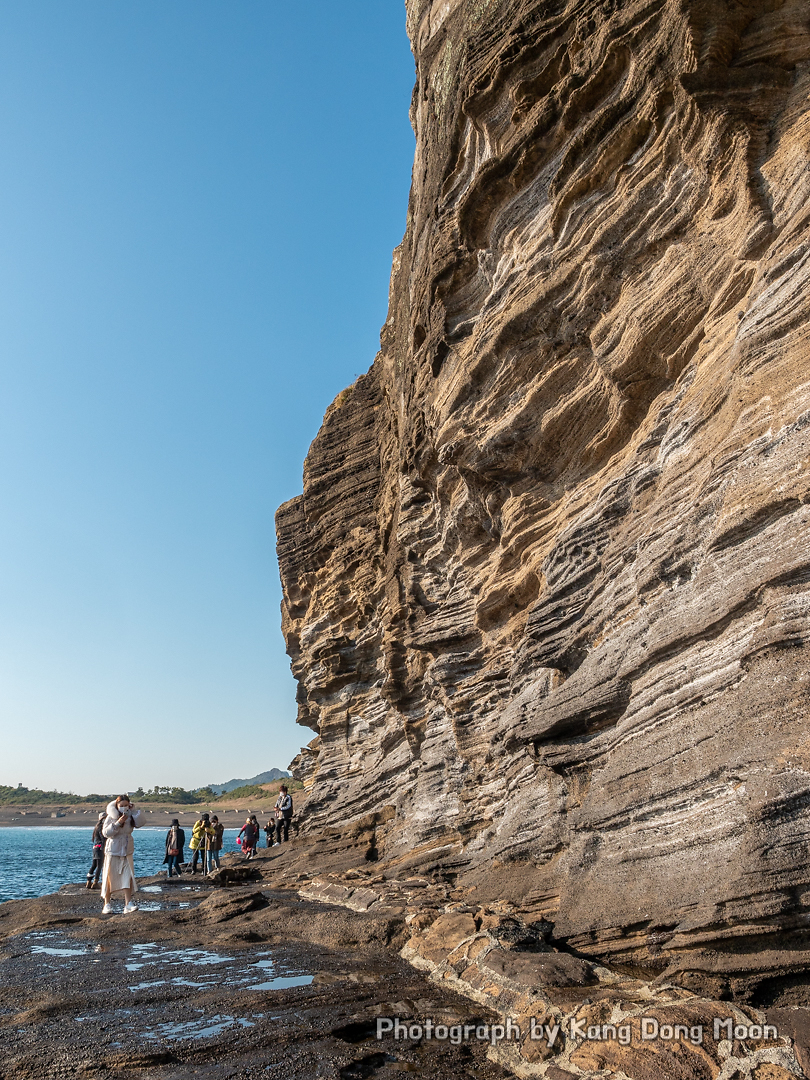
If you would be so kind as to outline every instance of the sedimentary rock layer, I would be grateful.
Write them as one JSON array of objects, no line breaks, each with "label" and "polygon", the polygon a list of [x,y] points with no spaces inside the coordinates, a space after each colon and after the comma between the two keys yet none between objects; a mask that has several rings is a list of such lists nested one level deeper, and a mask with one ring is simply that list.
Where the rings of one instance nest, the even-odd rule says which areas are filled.
[{"label": "sedimentary rock layer", "polygon": [[600,960],[628,962],[758,1004],[771,1004],[810,959],[810,733],[808,726],[810,595],[810,10],[805,0],[408,0],[406,13],[418,71],[412,106],[416,152],[406,234],[394,258],[389,314],[373,366],[332,404],[305,463],[303,494],[277,513],[284,631],[299,689],[299,722],[318,734],[294,765],[310,789],[306,829],[348,824],[383,864],[439,874],[554,922],[556,939]]}]

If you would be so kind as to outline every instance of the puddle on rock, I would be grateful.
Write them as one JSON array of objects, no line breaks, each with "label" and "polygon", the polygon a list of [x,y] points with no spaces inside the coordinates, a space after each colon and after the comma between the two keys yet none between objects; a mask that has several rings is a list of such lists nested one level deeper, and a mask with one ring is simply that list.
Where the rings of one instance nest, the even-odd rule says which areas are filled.
[{"label": "puddle on rock", "polygon": [[241,956],[225,955],[202,949],[168,949],[154,942],[132,946],[125,965],[126,970],[132,972],[151,967],[159,967],[162,975],[168,968],[199,969],[216,965],[217,970],[209,975],[201,971],[190,977],[187,973],[159,981],[196,989],[209,989],[215,986],[257,991],[285,989],[313,984],[316,975],[288,968],[277,969],[277,962],[269,958],[266,952],[253,954],[261,958],[246,964]]},{"label": "puddle on rock", "polygon": [[206,887],[203,885],[185,885],[175,884],[175,879],[171,879],[171,883],[140,885],[138,891],[141,893],[159,893],[179,891],[201,891]]},{"label": "puddle on rock", "polygon": [[270,980],[242,987],[242,989],[254,991],[269,990],[275,990],[308,985],[313,984],[314,976],[280,976]]},{"label": "puddle on rock", "polygon": [[210,1038],[220,1034],[229,1027],[238,1026],[242,1028],[249,1028],[255,1026],[255,1022],[244,1018],[217,1014],[207,1018],[200,1017],[192,1021],[163,1023],[143,1032],[144,1037],[153,1040],[178,1040],[189,1039],[196,1040]]},{"label": "puddle on rock", "polygon": [[[318,982],[319,976],[287,961],[278,961],[269,951],[254,952],[247,957],[243,954],[227,954],[201,948],[168,948],[157,941],[127,945],[122,967],[128,973],[140,973],[138,981],[128,986],[130,992],[139,993],[161,986],[213,991],[223,988],[257,992],[276,991],[308,986]],[[83,961],[94,965],[107,963],[112,957],[107,946],[74,944],[60,932],[42,931],[28,934],[32,954],[67,961]],[[159,905],[143,904],[146,910],[155,910]]]},{"label": "puddle on rock", "polygon": [[226,964],[233,962],[233,958],[201,949],[190,948],[184,949],[167,949],[153,942],[140,945],[131,946],[132,955],[125,964],[126,970],[135,971],[147,966],[158,964],[171,967],[188,966],[195,967]]},{"label": "puddle on rock", "polygon": [[55,948],[39,945],[33,945],[31,948],[32,953],[64,958],[78,956],[83,956],[87,954],[89,950],[82,948]]},{"label": "puddle on rock", "polygon": [[211,989],[213,985],[222,985],[221,980],[215,975],[200,975],[199,980],[216,980],[213,984],[209,982],[191,980],[180,977],[172,978],[170,981],[171,985],[177,987],[188,987],[198,989]]},{"label": "puddle on rock", "polygon": [[70,943],[62,933],[50,931],[38,931],[27,934],[25,940],[34,939],[41,943],[31,944],[31,953],[66,959],[86,956],[92,950],[88,947],[78,944]]},{"label": "puddle on rock", "polygon": [[187,908],[191,907],[191,902],[163,901],[139,901],[138,906],[139,911],[151,912],[173,910],[180,908]]}]

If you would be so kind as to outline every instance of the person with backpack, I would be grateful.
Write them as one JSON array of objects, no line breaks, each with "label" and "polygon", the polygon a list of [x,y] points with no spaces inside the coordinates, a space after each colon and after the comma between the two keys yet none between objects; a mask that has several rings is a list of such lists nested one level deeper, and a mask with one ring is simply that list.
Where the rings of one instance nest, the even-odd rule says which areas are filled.
[{"label": "person with backpack", "polygon": [[167,864],[167,876],[171,878],[173,869],[178,877],[181,873],[181,865],[184,861],[185,832],[179,824],[179,820],[175,818],[171,821],[171,826],[167,833],[165,842],[166,852],[163,862]]},{"label": "person with backpack", "polygon": [[92,863],[87,875],[86,889],[98,888],[103,866],[105,839],[103,833],[103,826],[106,815],[105,811],[98,814],[98,821],[93,831],[92,838]]},{"label": "person with backpack", "polygon": [[275,847],[282,842],[282,830],[284,842],[289,841],[289,830],[293,812],[293,801],[286,785],[282,785],[274,807],[276,818],[276,823],[275,828],[276,838]]},{"label": "person with backpack", "polygon": [[223,842],[224,827],[219,821],[218,817],[213,815],[209,826],[206,830],[205,843],[205,855],[204,872],[207,874],[220,867],[220,852]]}]

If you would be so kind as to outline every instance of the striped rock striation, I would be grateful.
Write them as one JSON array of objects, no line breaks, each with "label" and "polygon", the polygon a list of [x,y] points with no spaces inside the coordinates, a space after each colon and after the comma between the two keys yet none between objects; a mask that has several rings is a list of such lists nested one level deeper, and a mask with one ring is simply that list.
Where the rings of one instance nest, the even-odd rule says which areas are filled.
[{"label": "striped rock striation", "polygon": [[758,1006],[810,1000],[801,972],[810,960],[810,235],[810,6],[797,0],[407,0],[407,14],[417,71],[412,107],[416,152],[406,234],[394,257],[388,318],[372,368],[332,403],[305,462],[303,494],[277,512],[284,632],[298,685],[299,722],[318,734],[293,765],[310,790],[303,828],[315,834],[348,823],[386,874],[425,873],[554,923],[555,940],[603,963],[621,963]]}]

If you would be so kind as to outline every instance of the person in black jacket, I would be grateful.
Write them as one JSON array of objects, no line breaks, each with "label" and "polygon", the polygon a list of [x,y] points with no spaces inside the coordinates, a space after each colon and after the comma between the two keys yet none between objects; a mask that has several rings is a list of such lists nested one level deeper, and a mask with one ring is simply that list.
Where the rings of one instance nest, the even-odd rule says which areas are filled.
[{"label": "person in black jacket", "polygon": [[171,879],[173,867],[178,877],[181,873],[180,866],[185,861],[184,856],[185,832],[179,824],[179,819],[172,819],[171,826],[166,835],[166,853],[163,861],[167,866],[167,876]]},{"label": "person in black jacket", "polygon": [[293,801],[286,785],[282,785],[274,807],[276,818],[275,832],[276,838],[275,846],[281,843],[283,838],[285,842],[289,840],[289,830],[293,812]]},{"label": "person in black jacket", "polygon": [[105,840],[102,830],[106,814],[102,811],[98,816],[98,821],[92,835],[93,860],[87,875],[86,889],[98,888],[103,865]]}]

